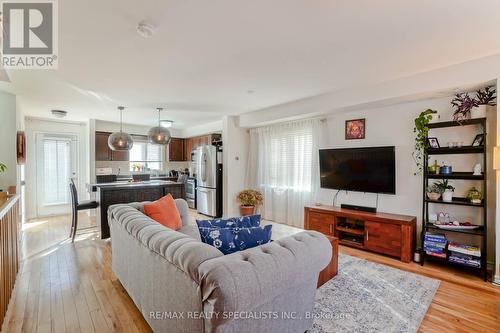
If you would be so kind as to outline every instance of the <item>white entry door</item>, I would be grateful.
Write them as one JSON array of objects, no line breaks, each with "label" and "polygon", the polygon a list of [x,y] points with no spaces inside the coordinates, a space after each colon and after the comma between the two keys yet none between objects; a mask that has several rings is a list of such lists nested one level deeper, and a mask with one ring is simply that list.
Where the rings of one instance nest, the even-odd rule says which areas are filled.
[{"label": "white entry door", "polygon": [[59,135],[43,133],[38,133],[36,139],[36,161],[37,215],[41,216],[67,214],[71,212],[71,198],[69,188],[70,177],[74,179],[75,184],[79,185],[78,178],[78,154],[77,135]]}]

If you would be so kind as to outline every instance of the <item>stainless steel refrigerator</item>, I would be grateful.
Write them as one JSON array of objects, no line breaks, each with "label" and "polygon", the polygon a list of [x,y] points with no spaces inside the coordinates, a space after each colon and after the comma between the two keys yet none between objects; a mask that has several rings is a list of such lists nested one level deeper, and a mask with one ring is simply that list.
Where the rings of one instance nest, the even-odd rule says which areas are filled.
[{"label": "stainless steel refrigerator", "polygon": [[195,160],[196,162],[196,185],[197,183],[196,193],[197,211],[202,214],[213,217],[218,217],[222,216],[222,147],[218,147],[211,145],[206,145],[197,147]]}]

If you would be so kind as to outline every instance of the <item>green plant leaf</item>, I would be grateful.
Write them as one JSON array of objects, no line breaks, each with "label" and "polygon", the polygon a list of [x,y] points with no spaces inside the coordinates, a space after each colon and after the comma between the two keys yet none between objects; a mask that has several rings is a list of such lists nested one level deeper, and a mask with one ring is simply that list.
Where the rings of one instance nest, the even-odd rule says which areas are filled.
[{"label": "green plant leaf", "polygon": [[423,161],[425,150],[427,147],[428,125],[432,118],[432,114],[436,114],[438,112],[436,110],[428,109],[420,113],[420,114],[414,121],[414,133],[416,133],[414,150],[413,157],[418,168],[418,171],[414,174],[421,174],[423,170]]}]

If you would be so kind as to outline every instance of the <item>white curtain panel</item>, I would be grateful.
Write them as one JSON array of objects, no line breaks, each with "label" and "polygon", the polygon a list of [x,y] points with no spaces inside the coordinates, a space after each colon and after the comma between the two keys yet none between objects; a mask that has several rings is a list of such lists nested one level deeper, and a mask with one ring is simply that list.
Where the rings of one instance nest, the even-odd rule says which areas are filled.
[{"label": "white curtain panel", "polygon": [[319,188],[319,161],[318,150],[323,141],[326,124],[322,119],[308,119],[252,129],[250,131],[250,147],[246,181],[248,187],[260,190],[264,197],[264,204],[261,208],[260,212],[265,219],[298,227],[303,227],[303,213],[305,205],[313,203]]}]

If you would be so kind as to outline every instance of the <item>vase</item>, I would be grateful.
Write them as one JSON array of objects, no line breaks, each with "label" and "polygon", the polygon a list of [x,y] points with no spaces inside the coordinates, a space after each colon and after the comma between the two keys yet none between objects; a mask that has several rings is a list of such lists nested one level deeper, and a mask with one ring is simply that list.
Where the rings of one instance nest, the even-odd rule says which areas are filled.
[{"label": "vase", "polygon": [[241,205],[240,208],[240,215],[242,216],[253,215],[255,211],[255,206],[245,206]]},{"label": "vase", "polygon": [[439,194],[441,193],[432,192],[428,192],[427,195],[430,200],[434,200],[435,201],[439,199],[441,195]]},{"label": "vase", "polygon": [[438,113],[433,113],[435,114],[431,114],[432,118],[429,122],[430,123],[434,123],[439,122],[441,121],[440,116],[440,114]]},{"label": "vase", "polygon": [[486,105],[479,105],[471,110],[471,119],[484,118],[486,117],[487,109],[490,106]]},{"label": "vase", "polygon": [[442,200],[446,202],[451,202],[453,198],[453,191],[451,189],[447,189],[442,195]]}]

